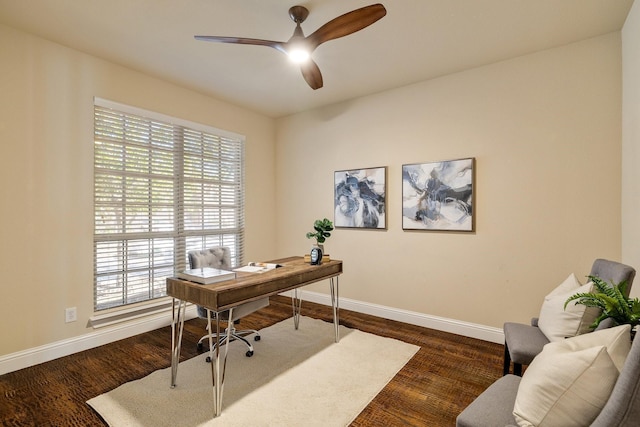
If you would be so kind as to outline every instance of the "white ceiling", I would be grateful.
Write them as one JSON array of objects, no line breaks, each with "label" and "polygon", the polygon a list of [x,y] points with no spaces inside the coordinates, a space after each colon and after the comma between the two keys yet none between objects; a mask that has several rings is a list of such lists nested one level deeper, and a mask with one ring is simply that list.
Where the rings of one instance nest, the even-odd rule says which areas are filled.
[{"label": "white ceiling", "polygon": [[382,0],[388,15],[362,31],[321,45],[312,56],[323,73],[324,87],[315,91],[308,87],[297,68],[280,52],[263,46],[233,45],[195,41],[193,35],[234,36],[286,41],[291,37],[295,26],[288,16],[288,8],[299,3],[311,11],[302,28],[307,36],[326,22],[344,13],[377,2],[372,0],[259,0],[0,0],[0,23],[21,29],[61,44],[273,117],[277,117],[370,94],[620,30],[634,0]]}]

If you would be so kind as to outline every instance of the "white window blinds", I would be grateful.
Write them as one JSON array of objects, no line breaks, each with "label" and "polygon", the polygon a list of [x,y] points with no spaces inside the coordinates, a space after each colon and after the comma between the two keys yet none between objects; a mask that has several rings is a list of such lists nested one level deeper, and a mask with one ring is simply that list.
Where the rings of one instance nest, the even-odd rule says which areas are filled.
[{"label": "white window blinds", "polygon": [[241,265],[243,260],[244,220],[244,140],[241,136],[95,98],[94,110],[94,302],[96,311],[166,296],[166,278],[187,267],[187,251],[217,246],[230,247],[233,265]]}]

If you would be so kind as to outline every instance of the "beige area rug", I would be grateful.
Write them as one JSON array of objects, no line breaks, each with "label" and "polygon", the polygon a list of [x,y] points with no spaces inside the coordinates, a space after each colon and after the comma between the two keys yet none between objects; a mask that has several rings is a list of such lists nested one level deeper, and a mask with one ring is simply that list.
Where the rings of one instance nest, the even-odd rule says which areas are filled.
[{"label": "beige area rug", "polygon": [[262,339],[254,344],[254,357],[245,357],[246,346],[239,342],[230,343],[223,398],[222,415],[213,419],[213,394],[210,364],[205,362],[205,354],[183,362],[179,365],[176,388],[170,389],[170,368],[157,371],[140,380],[127,383],[88,402],[111,427],[206,426],[347,426],[409,360],[420,347],[340,326],[340,342],[335,344],[333,324],[302,316],[299,330],[294,329],[293,320],[289,319],[262,330]]}]

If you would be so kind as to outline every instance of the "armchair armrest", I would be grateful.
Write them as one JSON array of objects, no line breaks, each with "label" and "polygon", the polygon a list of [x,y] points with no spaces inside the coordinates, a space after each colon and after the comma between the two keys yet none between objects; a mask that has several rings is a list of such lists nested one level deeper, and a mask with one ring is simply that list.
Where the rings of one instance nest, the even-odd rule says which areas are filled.
[{"label": "armchair armrest", "polygon": [[615,323],[613,319],[611,318],[606,318],[599,323],[598,327],[595,328],[594,331],[600,330],[608,328],[615,326]]}]

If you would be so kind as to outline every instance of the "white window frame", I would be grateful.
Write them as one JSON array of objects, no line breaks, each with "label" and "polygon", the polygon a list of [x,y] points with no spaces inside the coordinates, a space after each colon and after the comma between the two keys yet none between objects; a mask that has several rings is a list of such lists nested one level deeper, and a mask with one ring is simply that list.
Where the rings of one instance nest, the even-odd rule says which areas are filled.
[{"label": "white window frame", "polygon": [[244,254],[244,136],[96,97],[94,105],[94,312],[107,314],[112,311],[133,312],[140,303],[156,307],[162,298],[166,299],[166,278],[188,267],[187,251],[216,246],[228,246],[231,250],[233,266],[242,265]]}]

